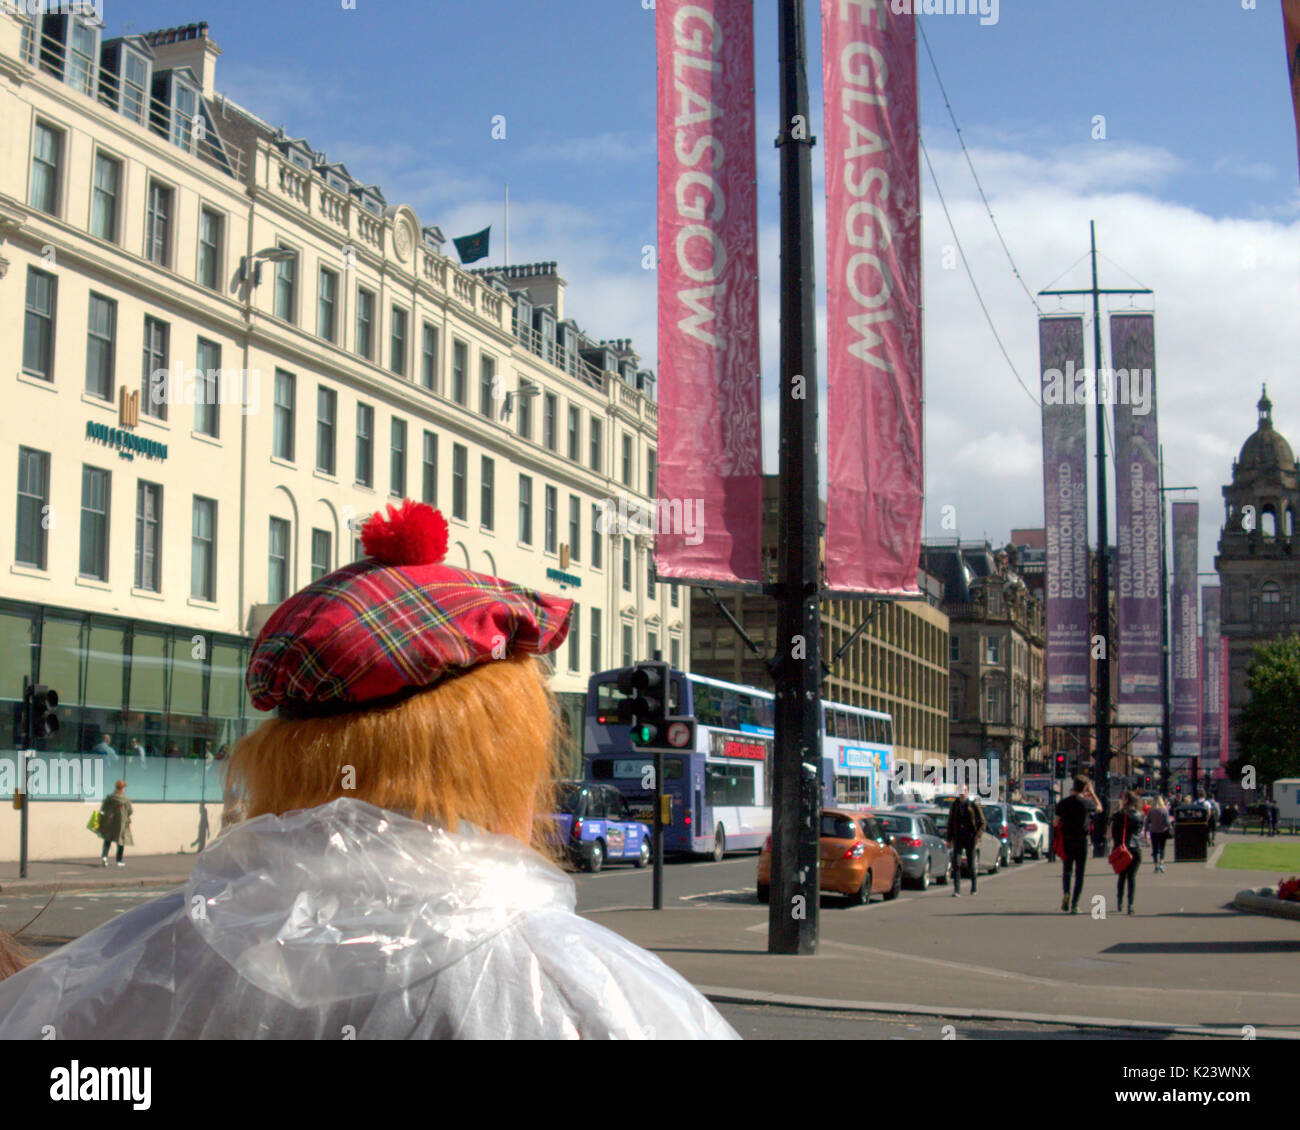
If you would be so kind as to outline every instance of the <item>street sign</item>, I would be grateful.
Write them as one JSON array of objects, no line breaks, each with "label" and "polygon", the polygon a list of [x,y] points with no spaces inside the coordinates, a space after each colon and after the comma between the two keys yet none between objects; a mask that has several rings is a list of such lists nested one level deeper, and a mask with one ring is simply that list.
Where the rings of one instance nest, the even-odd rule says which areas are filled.
[{"label": "street sign", "polygon": [[684,722],[672,722],[667,729],[666,736],[668,745],[677,749],[684,748],[690,743],[691,735],[691,728],[689,724]]}]

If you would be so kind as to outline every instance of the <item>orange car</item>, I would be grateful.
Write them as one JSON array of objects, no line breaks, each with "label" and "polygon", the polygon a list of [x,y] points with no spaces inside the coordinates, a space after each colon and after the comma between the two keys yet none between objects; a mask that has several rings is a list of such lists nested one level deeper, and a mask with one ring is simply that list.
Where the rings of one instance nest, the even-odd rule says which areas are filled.
[{"label": "orange car", "polygon": [[[869,811],[823,810],[821,818],[820,861],[820,891],[847,895],[852,905],[868,904],[873,893],[880,893],[886,901],[896,898],[901,888],[902,874],[901,863],[888,835]],[[770,897],[771,851],[772,840],[769,835],[759,856],[757,876],[757,893],[760,902],[767,903]]]}]

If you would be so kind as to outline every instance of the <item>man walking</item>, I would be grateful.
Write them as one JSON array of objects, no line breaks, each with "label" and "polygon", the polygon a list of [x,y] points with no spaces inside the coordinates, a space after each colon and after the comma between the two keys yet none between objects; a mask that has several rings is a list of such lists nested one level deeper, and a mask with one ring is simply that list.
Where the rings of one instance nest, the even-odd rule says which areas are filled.
[{"label": "man walking", "polygon": [[975,846],[986,825],[986,821],[977,802],[972,801],[969,796],[969,786],[963,785],[959,794],[950,805],[947,824],[947,838],[950,846],[953,871],[953,897],[959,897],[962,855],[965,854],[971,880],[970,893],[976,894],[977,877]]},{"label": "man walking", "polygon": [[[1073,781],[1072,793],[1057,804],[1053,827],[1061,829],[1063,856],[1062,886],[1064,891],[1060,908],[1064,912],[1077,913],[1084,880],[1085,863],[1089,847],[1089,830],[1093,815],[1101,811],[1101,805],[1089,780],[1082,776],[1076,776]],[[1073,889],[1071,892],[1071,876],[1073,870]]]}]

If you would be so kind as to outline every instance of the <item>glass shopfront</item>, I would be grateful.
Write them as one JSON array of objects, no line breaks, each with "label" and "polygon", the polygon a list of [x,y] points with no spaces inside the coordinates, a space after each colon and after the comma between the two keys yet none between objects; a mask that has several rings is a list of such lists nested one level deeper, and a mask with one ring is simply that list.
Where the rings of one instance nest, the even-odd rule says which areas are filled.
[{"label": "glass shopfront", "polygon": [[[103,776],[109,790],[115,780],[125,780],[132,802],[221,802],[226,761],[235,741],[266,717],[251,709],[243,681],[250,643],[245,638],[12,601],[0,601],[0,757],[12,758],[25,742],[19,730],[24,675],[58,692],[60,731],[35,743],[37,758],[51,766],[61,758],[104,758]],[[80,796],[33,790],[32,799],[85,799]],[[59,780],[58,772],[50,771],[46,780]]]}]

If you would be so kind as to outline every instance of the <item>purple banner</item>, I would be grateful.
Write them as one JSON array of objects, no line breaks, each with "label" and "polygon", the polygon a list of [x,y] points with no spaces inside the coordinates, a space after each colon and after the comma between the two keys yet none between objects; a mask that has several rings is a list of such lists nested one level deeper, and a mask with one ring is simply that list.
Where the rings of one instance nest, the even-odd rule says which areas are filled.
[{"label": "purple banner", "polygon": [[1114,437],[1117,471],[1117,538],[1118,686],[1116,720],[1119,725],[1159,725],[1163,723],[1162,684],[1163,634],[1162,629],[1159,467],[1154,359],[1154,320],[1151,314],[1114,315],[1110,318],[1112,367],[1110,392],[1114,402]]},{"label": "purple banner", "polygon": [[1083,320],[1079,316],[1040,318],[1040,361],[1041,365],[1045,527],[1047,544],[1045,585],[1047,633],[1045,723],[1049,725],[1087,725],[1091,720],[1090,669],[1088,519],[1086,468],[1087,442],[1085,398],[1057,396],[1066,372],[1083,368]]},{"label": "purple banner", "polygon": [[1172,756],[1177,757],[1198,757],[1200,753],[1200,715],[1201,711],[1197,585],[1198,555],[1198,504],[1194,502],[1177,502],[1172,506],[1174,587],[1171,605],[1172,625]]},{"label": "purple banner", "polygon": [[1219,716],[1223,706],[1221,695],[1221,660],[1222,656],[1220,624],[1221,589],[1217,586],[1207,586],[1202,591],[1202,663],[1201,752],[1203,773],[1218,767],[1221,762]]}]

